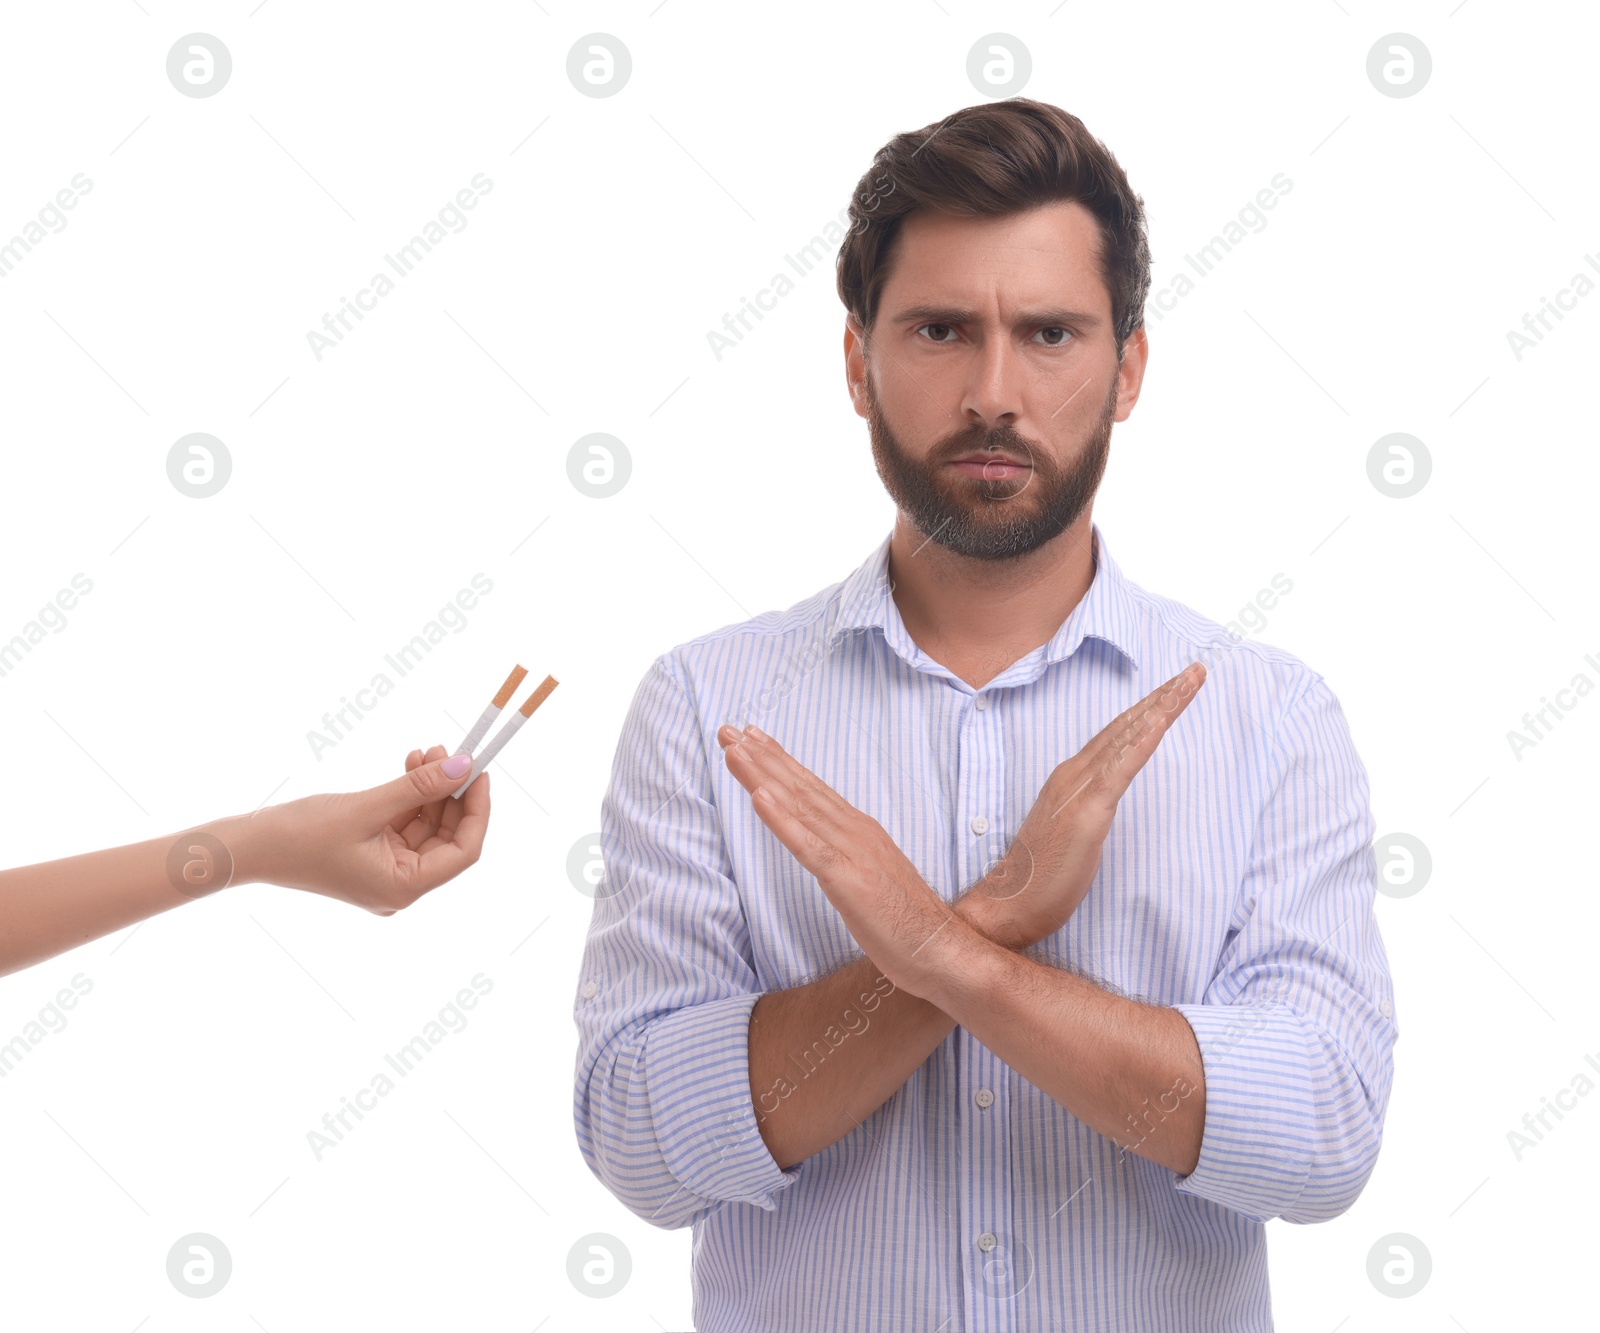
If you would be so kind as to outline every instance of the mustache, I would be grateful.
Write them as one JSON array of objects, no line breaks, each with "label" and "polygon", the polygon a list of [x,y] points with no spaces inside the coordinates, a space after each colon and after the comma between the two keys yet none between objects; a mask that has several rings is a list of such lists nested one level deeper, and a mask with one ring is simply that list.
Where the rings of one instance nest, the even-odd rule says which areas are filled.
[{"label": "mustache", "polygon": [[949,463],[969,454],[992,451],[1006,454],[1044,470],[1049,470],[1050,462],[1048,453],[1007,425],[987,428],[980,425],[970,425],[953,433],[937,443],[929,453],[927,464]]}]

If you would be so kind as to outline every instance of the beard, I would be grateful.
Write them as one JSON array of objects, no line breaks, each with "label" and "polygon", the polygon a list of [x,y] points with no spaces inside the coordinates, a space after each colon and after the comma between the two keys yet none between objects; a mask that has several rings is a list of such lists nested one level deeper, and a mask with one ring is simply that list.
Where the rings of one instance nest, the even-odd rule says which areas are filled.
[{"label": "beard", "polygon": [[[1064,464],[1008,426],[969,425],[936,442],[923,459],[914,458],[901,446],[883,415],[869,372],[865,379],[869,429],[876,468],[893,501],[923,535],[956,554],[985,561],[1017,560],[1044,545],[1076,522],[1091,503],[1105,470],[1117,397],[1115,377],[1095,427]],[[958,458],[991,449],[1002,450],[1032,466],[1019,475],[993,479],[966,475],[949,466]]]}]

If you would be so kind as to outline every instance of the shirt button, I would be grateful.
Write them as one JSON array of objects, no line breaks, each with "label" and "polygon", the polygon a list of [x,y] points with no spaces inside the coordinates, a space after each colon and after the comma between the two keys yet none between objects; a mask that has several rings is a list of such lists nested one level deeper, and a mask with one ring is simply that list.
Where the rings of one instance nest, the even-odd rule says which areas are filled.
[{"label": "shirt button", "polygon": [[997,1244],[997,1239],[993,1233],[985,1232],[979,1237],[977,1242],[979,1249],[985,1252],[993,1251]]},{"label": "shirt button", "polygon": [[992,1091],[986,1088],[981,1088],[974,1094],[974,1099],[977,1105],[981,1108],[986,1109],[994,1103],[994,1095]]},{"label": "shirt button", "polygon": [[584,999],[592,999],[598,992],[598,986],[595,982],[591,981],[584,984],[582,988],[581,993]]},{"label": "shirt button", "polygon": [[1379,1006],[1381,1012],[1386,1016],[1391,1016],[1393,1008],[1392,1003],[1386,996],[1380,1001]]},{"label": "shirt button", "polygon": [[975,696],[974,703],[975,708],[979,711],[986,711],[989,705],[989,700],[987,694],[980,693]]},{"label": "shirt button", "polygon": [[980,815],[972,819],[970,827],[973,833],[980,836],[986,833],[989,828],[989,822],[986,817]]}]

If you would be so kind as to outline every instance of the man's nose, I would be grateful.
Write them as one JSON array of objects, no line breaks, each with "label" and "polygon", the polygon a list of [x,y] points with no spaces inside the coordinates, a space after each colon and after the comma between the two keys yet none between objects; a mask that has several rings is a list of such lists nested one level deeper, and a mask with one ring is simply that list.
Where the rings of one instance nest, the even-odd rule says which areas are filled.
[{"label": "man's nose", "polygon": [[1023,411],[1022,394],[1023,368],[1020,357],[1007,335],[987,334],[972,362],[970,376],[961,406],[964,418],[971,424],[981,424],[988,429],[1004,426],[1014,428]]}]

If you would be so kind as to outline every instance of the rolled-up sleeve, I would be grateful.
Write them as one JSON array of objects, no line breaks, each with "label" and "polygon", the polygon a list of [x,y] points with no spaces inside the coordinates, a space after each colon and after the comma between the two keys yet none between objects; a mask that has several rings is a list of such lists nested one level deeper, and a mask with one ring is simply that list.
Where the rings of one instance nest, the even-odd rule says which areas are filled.
[{"label": "rolled-up sleeve", "polygon": [[1328,1220],[1344,1212],[1358,1197],[1376,1163],[1390,1090],[1397,1030],[1389,967],[1374,913],[1376,869],[1367,777],[1336,697],[1321,677],[1310,672],[1272,725],[1267,752],[1279,770],[1259,822],[1227,945],[1201,1004],[1176,1004],[1199,1040],[1205,1083],[1205,1124],[1198,1164],[1174,1186],[1262,1221],[1278,1217],[1301,1224]]},{"label": "rolled-up sleeve", "polygon": [[601,877],[579,976],[574,1117],[579,1147],[594,1174],[635,1214],[661,1228],[680,1228],[729,1203],[775,1208],[774,1195],[797,1179],[803,1167],[780,1169],[761,1139],[748,1083],[749,1014],[760,994],[740,896],[733,879],[711,781],[711,754],[696,708],[669,655],[661,656],[642,679],[625,718],[601,812]]}]

